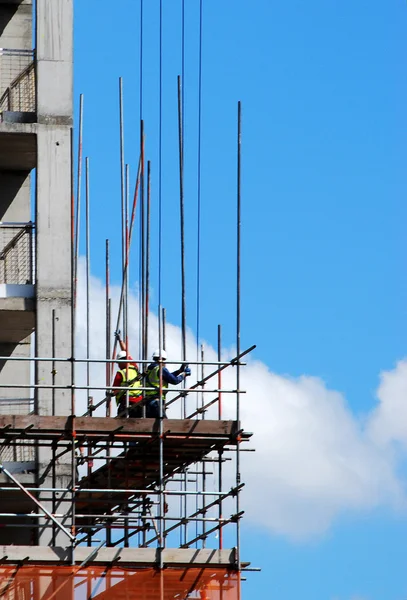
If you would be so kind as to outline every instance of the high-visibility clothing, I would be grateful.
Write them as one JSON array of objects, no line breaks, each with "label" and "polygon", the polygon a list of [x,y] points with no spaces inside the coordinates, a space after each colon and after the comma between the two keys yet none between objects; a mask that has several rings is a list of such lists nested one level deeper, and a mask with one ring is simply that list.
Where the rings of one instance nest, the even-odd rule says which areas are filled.
[{"label": "high-visibility clothing", "polygon": [[[145,390],[145,397],[147,398],[158,397],[160,388],[160,365],[150,365],[147,369],[146,376],[145,387],[151,387],[155,389]],[[163,398],[166,394],[166,390],[168,387],[168,383],[162,377]]]},{"label": "high-visibility clothing", "polygon": [[[142,399],[142,389],[141,391],[142,384],[138,370],[134,366],[129,363],[128,367],[118,371],[121,374],[122,378],[120,385],[123,387],[130,388],[128,391],[129,395],[129,403],[139,403]],[[117,391],[116,398],[117,405],[120,401],[120,400],[124,398],[126,394],[126,390],[121,391]]]}]

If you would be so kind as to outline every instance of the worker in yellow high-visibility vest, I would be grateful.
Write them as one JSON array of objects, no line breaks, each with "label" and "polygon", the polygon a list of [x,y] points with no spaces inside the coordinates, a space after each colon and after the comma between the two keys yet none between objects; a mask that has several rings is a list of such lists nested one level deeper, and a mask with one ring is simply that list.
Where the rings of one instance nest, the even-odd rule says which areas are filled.
[{"label": "worker in yellow high-visibility vest", "polygon": [[167,360],[167,353],[163,350],[158,350],[153,353],[153,362],[149,365],[145,374],[145,380],[144,384],[146,388],[153,388],[144,392],[146,407],[146,411],[147,417],[154,418],[159,417],[160,374],[160,368],[162,373],[162,394],[164,400],[167,390],[169,384],[176,385],[182,382],[187,376],[191,375],[191,371],[187,364],[183,364],[178,370],[171,372],[162,364]]},{"label": "worker in yellow high-visibility vest", "polygon": [[128,391],[128,407],[126,410],[126,398],[127,390],[112,389],[112,394],[116,396],[117,410],[118,417],[126,417],[141,418],[143,415],[142,405],[143,393],[141,389],[142,385],[142,379],[137,364],[127,352],[124,343],[121,339],[119,333],[116,333],[116,337],[120,345],[121,349],[117,356],[118,367],[113,384],[113,388],[123,387],[124,388],[130,388]]}]

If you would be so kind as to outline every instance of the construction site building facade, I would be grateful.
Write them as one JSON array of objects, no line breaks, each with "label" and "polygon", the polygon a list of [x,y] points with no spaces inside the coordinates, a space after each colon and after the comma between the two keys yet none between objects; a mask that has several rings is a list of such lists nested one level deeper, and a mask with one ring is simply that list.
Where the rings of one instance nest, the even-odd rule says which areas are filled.
[{"label": "construction site building facade", "polygon": [[[234,600],[240,597],[241,572],[247,567],[240,557],[240,492],[243,486],[240,475],[240,452],[251,436],[241,428],[239,407],[241,362],[251,349],[241,351],[238,342],[236,356],[223,361],[219,328],[217,361],[205,362],[204,352],[192,363],[196,378],[185,387],[164,393],[162,378],[159,387],[160,418],[116,418],[110,388],[115,361],[108,289],[106,303],[106,350],[101,357],[77,356],[75,346],[77,260],[73,133],[73,0],[0,0],[0,455],[0,596],[6,600],[70,600],[82,598],[148,599],[197,598],[212,600]],[[105,364],[107,380],[92,384],[77,373],[92,363]],[[223,419],[221,401],[224,395],[235,398],[235,417]],[[222,389],[222,375],[226,369],[236,374],[236,385]],[[165,346],[165,318],[159,307],[160,345]],[[165,408],[180,405],[180,418],[166,418]],[[137,360],[141,370],[149,363],[145,350]],[[78,395],[86,395],[86,410],[82,410]],[[173,361],[179,367],[186,359],[184,354]],[[193,397],[193,411],[186,400]],[[130,387],[124,388],[129,403]],[[140,171],[144,176],[144,159]]]}]

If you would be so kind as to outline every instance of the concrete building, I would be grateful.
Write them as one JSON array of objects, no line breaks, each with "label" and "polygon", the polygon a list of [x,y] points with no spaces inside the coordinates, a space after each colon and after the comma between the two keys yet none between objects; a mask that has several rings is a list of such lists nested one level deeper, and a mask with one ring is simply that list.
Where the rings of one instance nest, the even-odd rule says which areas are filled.
[{"label": "concrete building", "polygon": [[[0,349],[1,356],[28,357],[34,352],[36,357],[71,357],[71,309],[72,287],[71,264],[71,165],[73,0],[36,0],[34,21],[32,0],[0,0],[0,221]],[[0,411],[4,414],[23,414],[34,410],[38,415],[69,414],[71,407],[70,393],[66,390],[15,388],[2,389],[0,400]],[[3,361],[1,365],[0,382],[28,385],[34,381],[44,384],[69,384],[72,367],[67,363],[58,364],[57,375],[53,378],[50,362]],[[45,474],[51,458],[49,449],[38,448],[37,452],[20,446],[14,450],[10,447],[1,449],[1,460],[16,473],[22,471],[23,483],[50,486],[50,477]],[[15,530],[5,529],[0,531],[0,544],[7,540],[50,542],[50,531]],[[70,461],[68,456],[59,466],[57,476],[61,487],[68,487],[71,470]],[[23,500],[19,508],[27,507],[29,501]]]}]

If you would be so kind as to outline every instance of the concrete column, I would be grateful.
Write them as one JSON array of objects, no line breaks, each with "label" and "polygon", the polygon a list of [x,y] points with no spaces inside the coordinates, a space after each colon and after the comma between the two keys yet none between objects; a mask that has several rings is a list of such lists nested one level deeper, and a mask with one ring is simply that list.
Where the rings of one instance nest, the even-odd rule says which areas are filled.
[{"label": "concrete column", "polygon": [[[52,357],[52,315],[55,310],[55,334],[54,339],[55,357],[71,358],[71,300],[72,284],[71,261],[71,136],[72,114],[72,38],[73,0],[37,0],[37,30],[36,34],[37,72],[37,116],[38,120],[37,145],[37,164],[36,215],[37,237],[36,272],[36,357]],[[42,415],[71,415],[71,393],[69,388],[53,391],[49,390],[39,390],[36,399],[36,411]],[[50,449],[43,448],[38,451],[38,484],[45,487],[52,487],[52,471],[49,467],[52,456]],[[55,482],[57,487],[66,489],[71,485],[72,473],[71,455],[67,452],[55,466]],[[66,534],[56,529],[54,540],[50,529],[40,530],[38,540],[41,545],[70,545]],[[67,362],[56,364],[55,385],[69,386],[71,382],[71,365]],[[52,384],[51,362],[38,362],[35,379],[42,384]],[[69,529],[71,521],[70,504],[65,497],[59,497],[56,511],[67,515],[62,524]],[[52,508],[51,503],[44,503],[48,510]]]},{"label": "concrete column", "polygon": [[72,97],[73,89],[72,71],[73,49],[73,0],[37,0],[37,33],[36,37],[37,67],[37,84],[38,96],[37,101],[38,123],[54,123],[72,125]]}]

